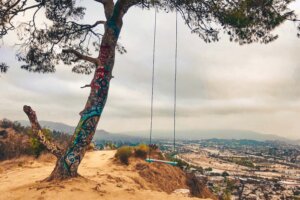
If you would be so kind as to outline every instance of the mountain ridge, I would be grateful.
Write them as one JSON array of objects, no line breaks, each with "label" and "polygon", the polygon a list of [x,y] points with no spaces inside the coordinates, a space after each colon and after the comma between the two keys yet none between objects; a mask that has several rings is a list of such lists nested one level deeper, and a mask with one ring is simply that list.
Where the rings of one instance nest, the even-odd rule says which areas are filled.
[{"label": "mountain ridge", "polygon": [[[107,130],[99,129],[98,131],[97,129],[93,139],[96,141],[99,140],[113,140],[111,141],[120,140],[124,141],[133,140],[141,140],[144,138],[137,136],[132,136],[124,134],[112,133],[105,131]],[[75,129],[75,127],[63,123],[57,122],[55,122],[42,120],[38,122],[40,123],[40,124],[43,128],[47,128],[51,130],[54,130],[66,133],[70,135],[72,135]],[[28,126],[30,125],[29,121],[23,120],[17,120],[24,126]]]},{"label": "mountain ridge", "polygon": [[[300,140],[294,140],[279,136],[271,134],[266,134],[258,132],[246,130],[242,130],[228,129],[223,130],[201,130],[177,131],[177,135],[176,138],[180,140],[191,140],[210,139],[214,138],[223,139],[245,139],[261,141],[271,140],[275,140],[287,142],[295,144],[296,143],[300,144]],[[149,131],[138,131],[128,132],[112,133],[102,129],[100,129],[95,132],[94,140],[130,140],[135,139],[144,140],[149,137]],[[41,120],[40,122],[41,126],[53,130],[55,130],[70,134],[73,134],[75,127],[63,123],[50,121]],[[153,139],[168,139],[173,138],[173,131],[153,131]],[[22,125],[26,126],[30,125],[29,121],[23,120],[18,120]]]}]

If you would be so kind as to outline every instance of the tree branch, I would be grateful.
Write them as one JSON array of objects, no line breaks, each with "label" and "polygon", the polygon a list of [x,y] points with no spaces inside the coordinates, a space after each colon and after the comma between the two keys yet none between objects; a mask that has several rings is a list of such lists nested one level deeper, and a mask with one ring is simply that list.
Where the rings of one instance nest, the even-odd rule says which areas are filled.
[{"label": "tree branch", "polygon": [[143,3],[143,0],[118,0],[116,4],[119,4],[119,8],[118,6],[119,12],[116,12],[120,14],[119,15],[117,18],[119,18],[120,21],[128,10],[130,8],[133,6],[137,5],[138,4]]},{"label": "tree branch", "polygon": [[102,65],[101,64],[100,60],[96,58],[91,57],[84,55],[77,51],[73,49],[65,49],[61,51],[64,53],[70,53],[74,54],[77,58],[75,61],[75,62],[79,60],[83,60],[88,61],[97,65],[98,66]]},{"label": "tree branch", "polygon": [[94,0],[97,2],[104,4],[108,2],[108,0]]},{"label": "tree branch", "polygon": [[52,142],[46,138],[45,134],[44,134],[40,125],[37,119],[37,117],[35,111],[29,106],[24,105],[23,109],[26,114],[28,117],[32,127],[33,133],[37,135],[40,142],[54,155],[58,158],[60,158],[62,155],[62,150]]},{"label": "tree branch", "polygon": [[113,12],[114,7],[114,3],[113,0],[93,0],[95,1],[103,4],[105,13],[106,19],[109,19],[111,16]]},{"label": "tree branch", "polygon": [[84,88],[91,87],[91,84],[85,84],[87,85],[80,87],[83,89]]}]

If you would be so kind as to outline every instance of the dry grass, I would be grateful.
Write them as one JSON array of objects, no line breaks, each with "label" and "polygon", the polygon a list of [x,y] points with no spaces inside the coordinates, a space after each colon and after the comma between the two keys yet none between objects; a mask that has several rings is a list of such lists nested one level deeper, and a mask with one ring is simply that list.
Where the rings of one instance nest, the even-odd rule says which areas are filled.
[{"label": "dry grass", "polygon": [[119,159],[121,162],[122,163],[128,165],[129,163],[129,159],[132,155],[133,153],[133,148],[128,146],[122,146],[124,147],[120,147],[117,151],[115,155],[115,157]]},{"label": "dry grass", "polygon": [[56,161],[56,157],[53,155],[49,153],[44,153],[42,154],[38,157],[38,161],[42,162],[51,163],[55,162]]},{"label": "dry grass", "polygon": [[56,158],[51,154],[50,153],[46,153],[44,154],[43,154],[36,159],[34,156],[29,156],[25,155],[18,158],[7,160],[0,162],[0,173],[4,173],[7,170],[9,170],[21,167],[25,167],[30,168],[35,167],[34,164],[35,163],[54,163]]},{"label": "dry grass", "polygon": [[7,160],[0,162],[0,169],[1,167],[2,171],[6,171],[6,170],[15,168],[20,167],[27,166],[25,165],[30,165],[34,162],[35,158],[32,156],[21,156],[21,157],[8,160]]}]

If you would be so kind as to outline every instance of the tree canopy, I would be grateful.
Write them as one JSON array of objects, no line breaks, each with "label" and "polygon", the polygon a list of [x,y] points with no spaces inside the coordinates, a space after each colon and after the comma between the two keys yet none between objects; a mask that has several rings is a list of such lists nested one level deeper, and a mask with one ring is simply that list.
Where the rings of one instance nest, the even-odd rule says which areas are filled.
[{"label": "tree canopy", "polygon": [[[171,12],[176,9],[179,12],[192,33],[198,34],[200,38],[207,42],[212,42],[219,41],[221,34],[228,35],[229,39],[240,44],[248,44],[254,42],[268,43],[273,41],[279,37],[272,32],[275,28],[287,20],[298,22],[294,11],[288,8],[289,4],[294,0],[119,0],[115,1],[111,0],[93,0],[104,5],[104,11],[106,15],[106,19],[99,19],[95,15],[95,20],[88,23],[81,23],[86,11],[85,3],[81,3],[77,0],[5,0],[0,2],[0,39],[4,37],[11,32],[17,32],[18,38],[20,43],[17,55],[17,59],[22,62],[21,68],[33,72],[39,72],[44,73],[51,72],[55,72],[55,66],[62,61],[64,64],[73,66],[72,71],[78,73],[90,74],[95,67],[95,61],[91,56],[94,50],[98,52],[103,34],[99,26],[105,26],[110,17],[109,12],[114,12],[118,7],[125,14],[130,7],[137,6],[143,9],[149,9],[154,7],[166,12]],[[38,15],[42,15],[47,19],[44,24],[37,24],[36,19]],[[8,68],[8,64],[0,63],[0,72],[6,72]],[[115,48],[121,53],[125,53],[126,49],[122,45],[118,44]],[[25,14],[28,20],[20,23],[18,17]]]}]

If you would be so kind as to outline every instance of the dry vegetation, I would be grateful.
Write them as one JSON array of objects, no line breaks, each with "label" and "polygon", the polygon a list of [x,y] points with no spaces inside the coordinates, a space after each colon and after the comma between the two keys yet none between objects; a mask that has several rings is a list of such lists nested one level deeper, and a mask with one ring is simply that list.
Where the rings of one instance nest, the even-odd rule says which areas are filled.
[{"label": "dry vegetation", "polygon": [[[123,146],[118,149],[117,150],[116,155],[115,153],[115,158],[119,159],[120,162],[127,165],[129,164],[129,158],[133,156],[136,158],[146,159],[147,156],[149,152],[149,148],[148,145],[144,144],[141,144],[135,147],[129,146]],[[160,153],[158,152],[150,151],[153,152],[152,155]]]},{"label": "dry vegetation", "polygon": [[[36,137],[32,132],[31,128],[22,126],[19,122],[13,122],[6,119],[2,119],[4,120],[0,120],[0,161],[2,160],[13,159],[25,155],[38,157],[42,154],[46,152],[45,147],[38,141]],[[47,137],[52,138],[54,142],[61,146],[66,146],[69,140],[70,136],[56,131],[52,131],[44,129]]]}]

